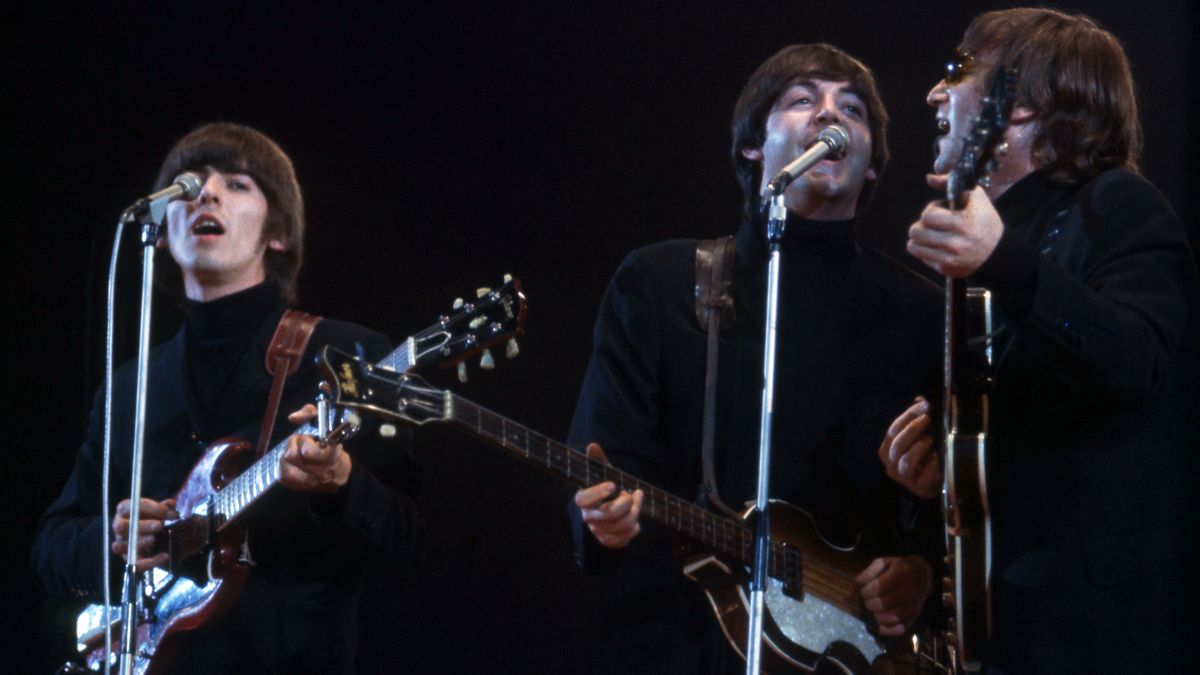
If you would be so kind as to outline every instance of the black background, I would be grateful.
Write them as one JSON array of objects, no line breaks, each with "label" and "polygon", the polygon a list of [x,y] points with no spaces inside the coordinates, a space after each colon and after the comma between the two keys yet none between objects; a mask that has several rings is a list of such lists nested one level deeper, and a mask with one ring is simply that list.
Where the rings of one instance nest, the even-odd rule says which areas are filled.
[{"label": "black background", "polygon": [[[431,322],[455,298],[512,272],[523,280],[530,303],[521,357],[460,386],[443,372],[436,381],[553,437],[564,438],[590,347],[591,323],[606,282],[625,252],[668,237],[725,235],[736,227],[741,205],[729,158],[729,119],[739,88],[756,65],[787,43],[825,41],[839,45],[874,68],[890,113],[893,160],[866,220],[865,238],[904,260],[905,229],[932,194],[924,185],[935,127],[922,100],[971,16],[1006,3],[773,2],[537,3],[503,6],[437,3],[336,6],[332,3],[110,3],[101,10],[27,3],[4,10],[4,261],[8,340],[3,599],[10,621],[4,670],[49,672],[72,647],[74,604],[45,598],[28,568],[28,548],[37,515],[54,497],[68,473],[102,369],[103,290],[115,216],[146,191],[172,141],[203,122],[232,119],[274,136],[293,159],[306,193],[309,227],[301,296],[309,311],[368,324],[398,340]],[[586,665],[604,581],[575,570],[565,525],[566,487],[493,449],[444,429],[420,429],[419,452],[426,470],[424,501],[431,534],[425,564],[412,574],[374,566],[367,579],[362,601],[360,659],[364,672],[562,672]],[[1088,12],[1122,39],[1132,59],[1146,134],[1144,169],[1190,225],[1196,221],[1196,126],[1188,123],[1196,96],[1194,12],[1184,0],[1153,3],[1069,2],[1057,6]],[[134,275],[121,296],[120,354],[132,356]],[[156,341],[173,333],[179,316],[167,302],[156,304]],[[138,248],[128,239],[124,270],[136,271]]]}]

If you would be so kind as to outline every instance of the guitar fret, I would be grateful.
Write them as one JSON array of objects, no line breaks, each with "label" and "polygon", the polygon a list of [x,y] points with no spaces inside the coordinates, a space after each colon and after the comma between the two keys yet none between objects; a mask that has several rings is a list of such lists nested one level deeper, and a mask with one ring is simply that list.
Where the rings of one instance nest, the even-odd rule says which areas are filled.
[{"label": "guitar fret", "polygon": [[[754,532],[740,521],[716,514],[642,481],[612,466],[594,461],[585,455],[506,418],[448,393],[448,421],[522,457],[528,461],[581,485],[588,486],[607,481],[613,482],[622,491],[632,492],[641,489],[645,495],[642,512],[648,517],[664,524],[723,554],[730,555],[746,565],[753,561]],[[791,583],[798,581],[802,562],[799,552],[772,540],[767,555],[767,573],[772,577]]]}]

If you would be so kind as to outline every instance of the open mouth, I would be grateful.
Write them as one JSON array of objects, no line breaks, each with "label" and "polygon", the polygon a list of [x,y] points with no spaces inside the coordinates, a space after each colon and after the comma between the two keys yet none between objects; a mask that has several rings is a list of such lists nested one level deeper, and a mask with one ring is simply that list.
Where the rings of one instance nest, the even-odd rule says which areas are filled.
[{"label": "open mouth", "polygon": [[223,226],[216,220],[209,218],[201,218],[194,223],[192,227],[192,233],[198,236],[213,235],[219,235],[224,234],[225,230]]},{"label": "open mouth", "polygon": [[950,129],[950,124],[948,120],[943,118],[936,118],[937,134],[933,142],[933,152],[935,159],[940,157],[942,150],[941,141],[949,137]]}]

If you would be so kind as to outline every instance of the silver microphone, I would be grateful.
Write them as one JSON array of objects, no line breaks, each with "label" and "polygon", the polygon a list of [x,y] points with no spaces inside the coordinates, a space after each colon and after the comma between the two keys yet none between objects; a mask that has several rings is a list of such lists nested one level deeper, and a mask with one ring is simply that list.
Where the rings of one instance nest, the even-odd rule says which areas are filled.
[{"label": "silver microphone", "polygon": [[780,194],[789,184],[806,171],[823,159],[830,156],[835,159],[841,158],[846,152],[849,142],[848,130],[839,125],[830,125],[820,131],[817,139],[798,157],[786,166],[772,178],[763,192],[764,199]]},{"label": "silver microphone", "polygon": [[191,200],[196,198],[201,192],[203,181],[199,175],[191,172],[186,172],[177,176],[172,184],[135,202],[123,212],[123,218],[128,219],[147,211],[152,203],[162,200],[169,202],[179,200]]}]

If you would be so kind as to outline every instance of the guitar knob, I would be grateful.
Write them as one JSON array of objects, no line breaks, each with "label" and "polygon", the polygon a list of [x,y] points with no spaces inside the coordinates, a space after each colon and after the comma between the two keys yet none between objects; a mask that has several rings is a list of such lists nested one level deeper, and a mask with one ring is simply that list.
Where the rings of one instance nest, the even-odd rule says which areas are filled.
[{"label": "guitar knob", "polygon": [[513,278],[511,274],[504,274],[503,276],[503,280],[505,283],[510,282],[514,279]]},{"label": "guitar knob", "polygon": [[379,435],[383,438],[394,438],[397,433],[397,429],[395,425],[391,424],[382,424],[379,428]]},{"label": "guitar knob", "polygon": [[491,289],[486,287],[481,287],[476,289],[477,298],[481,298],[485,296],[491,292]]},{"label": "guitar knob", "polygon": [[459,297],[454,300],[452,304],[452,308],[456,310],[461,308],[464,304],[463,298]]},{"label": "guitar knob", "polygon": [[481,357],[480,364],[480,368],[490,370],[495,368],[495,363],[494,358],[489,349],[485,349]]},{"label": "guitar knob", "polygon": [[519,347],[515,338],[512,338],[507,341],[505,349],[505,355],[507,359],[512,359],[519,355]]},{"label": "guitar knob", "polygon": [[467,372],[466,362],[460,361],[457,366],[457,376],[460,382],[465,383],[468,381]]}]

